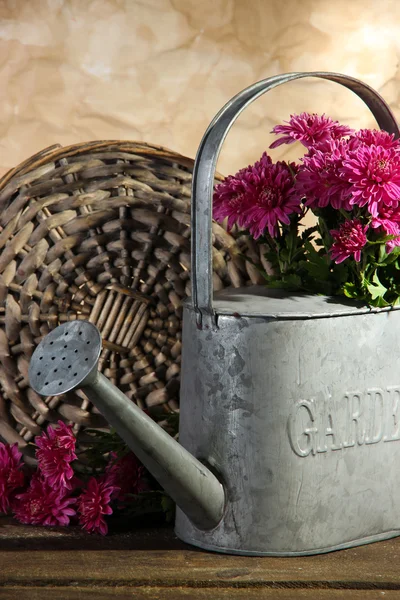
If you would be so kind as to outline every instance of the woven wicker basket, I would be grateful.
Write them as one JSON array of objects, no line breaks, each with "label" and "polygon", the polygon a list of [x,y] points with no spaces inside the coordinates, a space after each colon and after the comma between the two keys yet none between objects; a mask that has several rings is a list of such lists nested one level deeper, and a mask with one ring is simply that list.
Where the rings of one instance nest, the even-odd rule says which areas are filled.
[{"label": "woven wicker basket", "polygon": [[[105,420],[80,392],[58,397],[41,398],[30,388],[27,375],[30,356],[42,337],[62,322],[77,319],[89,320],[100,329],[103,340],[103,350],[100,362],[102,372],[140,406],[164,413],[178,409],[181,344],[181,302],[189,293],[190,245],[190,205],[192,160],[160,147],[134,142],[107,141],[80,144],[64,148],[58,146],[47,149],[26,161],[0,180],[0,437],[10,443],[17,442],[27,456],[32,456],[31,440],[49,423],[60,419],[73,424],[78,437],[84,428],[106,428]],[[238,242],[220,226],[214,223],[214,289],[260,282],[257,270],[238,256],[240,251],[253,252],[247,240]]]}]

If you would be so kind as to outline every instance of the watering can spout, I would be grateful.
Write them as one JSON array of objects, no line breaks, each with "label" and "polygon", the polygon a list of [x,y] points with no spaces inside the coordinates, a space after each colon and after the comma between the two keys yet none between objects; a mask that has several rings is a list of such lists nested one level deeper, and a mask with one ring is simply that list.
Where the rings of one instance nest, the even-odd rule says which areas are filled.
[{"label": "watering can spout", "polygon": [[32,357],[29,369],[30,384],[37,393],[47,396],[64,394],[75,389],[82,389],[84,392],[154,477],[194,524],[201,529],[210,529],[215,527],[222,518],[225,500],[223,487],[215,475],[176,441],[131,401],[103,375],[97,369],[102,346],[100,333],[94,325],[85,321],[73,321],[58,327],[42,340]]}]

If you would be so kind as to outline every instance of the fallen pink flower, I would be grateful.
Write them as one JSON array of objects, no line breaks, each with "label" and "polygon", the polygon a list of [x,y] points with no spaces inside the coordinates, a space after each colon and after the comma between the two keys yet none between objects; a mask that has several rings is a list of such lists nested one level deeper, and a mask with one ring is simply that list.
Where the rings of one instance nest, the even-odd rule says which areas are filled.
[{"label": "fallen pink flower", "polygon": [[113,495],[117,492],[117,488],[105,478],[97,480],[93,477],[89,480],[86,491],[85,489],[78,499],[78,507],[79,521],[83,529],[91,533],[99,533],[106,536],[108,530],[108,526],[103,516],[112,515],[112,509],[110,503]]},{"label": "fallen pink flower", "polygon": [[147,484],[143,479],[145,471],[144,467],[133,453],[130,452],[118,460],[116,454],[111,452],[110,462],[106,470],[106,478],[109,483],[117,487],[118,491],[115,496],[119,501],[123,502],[128,494],[138,494],[149,489]]},{"label": "fallen pink flower", "polygon": [[55,525],[66,526],[70,523],[70,517],[75,515],[76,511],[71,506],[76,502],[75,498],[68,497],[65,489],[55,489],[39,474],[34,474],[31,479],[30,485],[27,491],[16,496],[15,506],[13,506],[13,513],[15,518],[22,523],[34,525],[57,526]]},{"label": "fallen pink flower", "polygon": [[16,490],[24,485],[24,476],[21,463],[22,455],[16,443],[12,445],[5,444],[0,442],[0,513],[7,513],[10,509]]},{"label": "fallen pink flower", "polygon": [[35,438],[35,442],[38,448],[36,451],[36,456],[38,460],[38,466],[43,476],[51,486],[58,488],[64,487],[71,490],[71,483],[74,473],[70,463],[77,458],[75,451],[76,440],[72,432],[72,428],[59,421],[57,429],[50,425],[47,429],[47,433],[43,432],[41,436]]}]

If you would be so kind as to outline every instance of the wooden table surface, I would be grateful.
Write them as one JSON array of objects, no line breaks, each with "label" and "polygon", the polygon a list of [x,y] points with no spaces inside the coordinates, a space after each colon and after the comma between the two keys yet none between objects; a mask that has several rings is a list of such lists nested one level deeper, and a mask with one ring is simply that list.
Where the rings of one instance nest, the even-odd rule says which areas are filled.
[{"label": "wooden table surface", "polygon": [[190,600],[220,599],[333,600],[363,600],[400,598],[400,538],[343,551],[311,557],[285,558],[227,556],[197,550],[177,540],[170,527],[154,529],[120,530],[106,537],[85,535],[76,528],[51,528],[23,526],[4,516],[0,521],[0,600],[19,598],[23,600],[97,599],[175,600],[180,598]]}]

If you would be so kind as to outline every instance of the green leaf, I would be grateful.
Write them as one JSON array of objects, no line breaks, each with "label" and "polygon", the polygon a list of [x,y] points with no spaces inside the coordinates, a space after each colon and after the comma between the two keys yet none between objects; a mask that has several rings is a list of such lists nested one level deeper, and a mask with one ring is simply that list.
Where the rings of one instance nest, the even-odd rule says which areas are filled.
[{"label": "green leaf", "polygon": [[349,298],[354,299],[360,298],[360,294],[358,288],[355,283],[351,282],[346,282],[342,287],[344,295]]},{"label": "green leaf", "polygon": [[305,241],[304,245],[307,252],[306,259],[302,264],[308,272],[311,277],[318,281],[325,281],[329,279],[330,273],[330,269],[329,265],[325,256],[317,251],[309,241]]},{"label": "green leaf", "polygon": [[350,220],[351,218],[351,217],[350,213],[343,209],[340,209],[340,213],[344,216],[346,220]]},{"label": "green leaf", "polygon": [[377,307],[381,308],[386,307],[391,305],[383,299],[382,295],[369,301],[369,305],[374,306],[372,307]]},{"label": "green leaf", "polygon": [[266,287],[274,289],[286,289],[292,291],[303,289],[301,278],[298,276],[293,274],[289,274],[282,277],[272,277],[266,276],[265,279],[267,280]]},{"label": "green leaf", "polygon": [[290,229],[285,236],[285,244],[291,254],[293,250],[297,245],[297,228],[293,228],[295,229]]},{"label": "green leaf", "polygon": [[[379,279],[376,270],[372,278],[372,283],[368,283],[367,286],[366,286],[371,296],[372,300],[377,300],[375,299],[382,298],[383,300],[383,297],[387,291],[387,288],[381,283]],[[374,304],[375,307],[378,304]]]},{"label": "green leaf", "polygon": [[[311,239],[314,233],[318,232],[318,228],[317,226],[313,226],[313,227],[306,228],[301,235],[301,239],[304,241],[309,240]],[[322,245],[322,241],[321,239],[321,243]]]},{"label": "green leaf", "polygon": [[302,288],[302,281],[300,276],[296,274],[289,274],[284,277],[282,281],[284,284],[285,288],[289,289],[298,290]]},{"label": "green leaf", "polygon": [[175,510],[175,504],[171,498],[165,494],[162,495],[161,503],[161,507],[164,513],[165,513],[167,523],[168,522],[172,522],[174,518]]},{"label": "green leaf", "polygon": [[364,256],[369,257],[367,256],[375,257],[376,251],[376,247],[374,246],[375,245],[365,246],[362,252]]},{"label": "green leaf", "polygon": [[396,247],[388,254],[386,252],[386,244],[382,244],[379,248],[379,254],[378,265],[383,266],[391,264],[397,260],[400,255],[400,246]]},{"label": "green leaf", "polygon": [[349,277],[349,269],[344,262],[341,263],[333,266],[332,272],[331,277],[332,275],[332,279],[336,284],[339,287],[347,281]]},{"label": "green leaf", "polygon": [[282,261],[289,261],[290,255],[290,253],[288,249],[284,248],[279,253],[279,259]]},{"label": "green leaf", "polygon": [[378,260],[379,264],[385,263],[385,262],[387,258],[386,248],[385,244],[381,244],[379,247],[379,256]]}]

